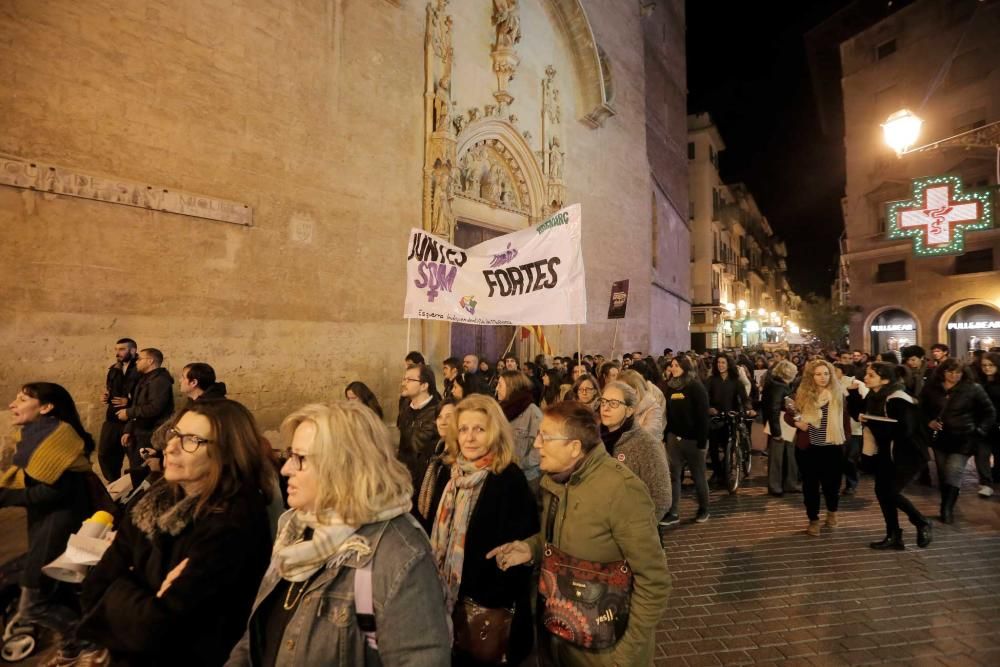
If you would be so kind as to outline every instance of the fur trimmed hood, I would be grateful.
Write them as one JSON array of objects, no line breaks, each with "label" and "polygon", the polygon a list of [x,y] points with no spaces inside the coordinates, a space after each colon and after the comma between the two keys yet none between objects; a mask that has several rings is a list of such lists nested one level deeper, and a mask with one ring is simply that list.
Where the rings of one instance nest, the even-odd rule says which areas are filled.
[{"label": "fur trimmed hood", "polygon": [[193,521],[198,496],[186,496],[178,499],[170,485],[162,479],[150,487],[146,494],[136,502],[130,513],[133,524],[151,541],[157,533],[178,536]]}]

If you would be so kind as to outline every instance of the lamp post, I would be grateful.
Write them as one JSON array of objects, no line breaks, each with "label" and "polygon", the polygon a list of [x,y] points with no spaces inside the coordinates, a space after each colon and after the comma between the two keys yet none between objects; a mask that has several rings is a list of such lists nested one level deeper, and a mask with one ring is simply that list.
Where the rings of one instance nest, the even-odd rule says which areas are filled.
[{"label": "lamp post", "polygon": [[906,153],[908,149],[916,143],[923,121],[907,109],[902,109],[889,116],[886,122],[882,124],[883,134],[886,144],[890,147],[900,156]]}]

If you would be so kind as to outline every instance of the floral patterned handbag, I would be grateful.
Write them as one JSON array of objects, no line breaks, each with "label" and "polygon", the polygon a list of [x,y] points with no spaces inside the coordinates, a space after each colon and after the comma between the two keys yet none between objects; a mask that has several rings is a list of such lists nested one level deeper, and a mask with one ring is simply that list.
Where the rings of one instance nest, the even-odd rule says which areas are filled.
[{"label": "floral patterned handbag", "polygon": [[615,645],[627,629],[633,583],[633,574],[626,560],[603,563],[578,559],[556,548],[552,543],[552,531],[558,502],[554,498],[549,509],[539,588],[542,624],[548,632],[572,644],[589,649],[605,649]]}]

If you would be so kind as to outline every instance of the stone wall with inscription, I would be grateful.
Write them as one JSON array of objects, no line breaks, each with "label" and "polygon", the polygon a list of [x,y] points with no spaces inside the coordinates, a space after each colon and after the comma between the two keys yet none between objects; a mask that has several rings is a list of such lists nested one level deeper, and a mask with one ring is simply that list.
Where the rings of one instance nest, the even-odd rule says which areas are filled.
[{"label": "stone wall with inscription", "polygon": [[[422,225],[424,192],[426,3],[258,0],[38,2],[16,0],[4,8],[0,37],[0,154],[9,164],[36,163],[125,185],[124,201],[43,187],[31,189],[0,177],[0,396],[12,396],[21,381],[57,380],[72,390],[92,431],[100,430],[100,389],[115,339],[127,335],[163,351],[172,373],[190,361],[207,361],[269,429],[299,403],[339,398],[347,382],[360,378],[374,388],[392,419],[408,334],[402,314],[405,244],[409,227]],[[581,3],[603,57],[610,107],[603,108],[588,70],[567,54],[582,34],[578,0],[520,0],[518,17],[495,18],[491,1],[450,2],[455,76],[431,112],[448,120],[475,107],[498,117],[506,97],[496,95],[501,70],[517,65],[501,91],[514,99],[502,111],[537,154],[544,192],[583,203],[589,303],[594,323],[584,328],[584,348],[608,354],[613,324],[603,319],[610,281],[631,278],[633,293],[618,345],[647,350],[651,340],[651,179],[647,156],[642,31],[639,7],[593,0]],[[527,209],[513,174],[500,173],[511,182],[484,181],[474,204],[511,212]],[[550,142],[542,112],[554,89],[541,86],[551,65],[561,111],[557,142]],[[178,193],[179,205],[170,209],[144,197],[142,188]],[[575,346],[575,333],[565,327],[557,348],[568,355]],[[214,218],[183,207],[184,197],[197,208],[219,207]],[[420,323],[413,323],[414,348],[422,340]],[[0,439],[9,431],[0,415]]]}]

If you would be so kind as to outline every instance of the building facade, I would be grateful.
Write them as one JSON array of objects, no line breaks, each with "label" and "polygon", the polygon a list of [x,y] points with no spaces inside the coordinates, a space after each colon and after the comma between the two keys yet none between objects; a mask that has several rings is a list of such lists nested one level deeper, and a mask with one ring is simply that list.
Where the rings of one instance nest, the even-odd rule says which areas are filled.
[{"label": "building facade", "polygon": [[[841,45],[846,162],[845,232],[842,259],[846,277],[840,279],[840,293],[846,293],[857,312],[851,317],[852,346],[874,353],[913,344],[947,343],[958,357],[971,350],[1000,345],[1000,273],[996,259],[1000,249],[1000,228],[965,232],[963,249],[939,255],[930,241],[920,252],[912,239],[893,239],[893,220],[887,216],[887,203],[913,198],[912,180],[950,174],[964,192],[981,192],[990,195],[995,208],[998,126],[1000,118],[1000,54],[995,45],[1000,29],[1000,3],[969,0],[920,0],[869,27]],[[925,120],[918,144],[925,148],[898,156],[882,141],[880,125],[893,113],[907,107]]]},{"label": "building facade", "polygon": [[786,339],[786,326],[790,321],[789,312],[795,298],[785,277],[787,252],[784,242],[777,238],[747,187],[743,183],[724,184],[719,171],[719,156],[726,145],[708,113],[688,115],[688,158],[690,185],[689,215],[692,229],[691,263],[692,305],[691,338],[693,349],[700,350],[780,342]]},{"label": "building facade", "polygon": [[[619,323],[618,349],[649,350],[685,346],[689,315],[684,33],[683,1],[663,0],[627,6],[592,0],[291,1],[167,3],[163,2],[14,3],[0,21],[0,68],[7,82],[0,94],[0,235],[0,391],[12,396],[20,382],[43,378],[64,383],[76,397],[90,429],[99,428],[101,385],[115,339],[126,336],[163,351],[175,376],[185,362],[207,361],[269,429],[303,402],[337,399],[352,379],[368,382],[385,405],[394,406],[406,350],[421,349],[434,367],[451,354],[500,355],[516,331],[403,320],[406,238],[418,226],[464,246],[535,223],[563,204],[581,202],[590,318],[578,335],[585,351],[609,353],[616,323],[605,318],[612,281],[630,279],[628,316]],[[556,354],[577,350],[576,327],[545,327]],[[530,339],[519,349],[526,355],[538,350]]]}]

